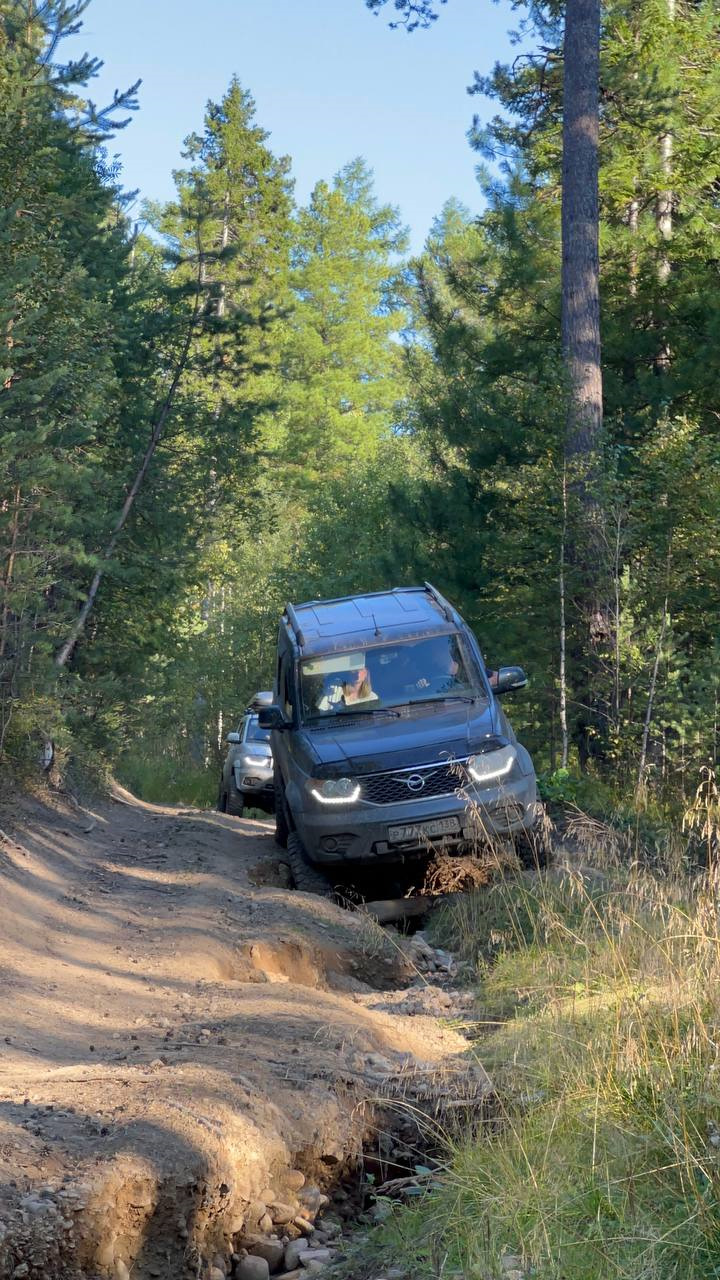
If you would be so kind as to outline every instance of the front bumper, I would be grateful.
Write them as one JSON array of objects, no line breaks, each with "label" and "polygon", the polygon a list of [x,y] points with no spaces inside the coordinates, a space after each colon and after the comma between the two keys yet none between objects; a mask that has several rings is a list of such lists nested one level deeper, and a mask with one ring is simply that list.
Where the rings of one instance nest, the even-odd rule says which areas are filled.
[{"label": "front bumper", "polygon": [[[311,860],[323,864],[392,861],[418,856],[440,848],[457,850],[483,839],[533,829],[538,819],[535,775],[531,773],[497,788],[480,788],[472,784],[465,786],[460,793],[387,805],[372,805],[361,802],[348,807],[302,808],[294,803],[295,797],[288,795],[295,825]],[[455,834],[426,837],[420,835],[401,841],[392,838],[389,828],[426,823],[443,818],[457,818],[459,830]]]},{"label": "front bumper", "polygon": [[246,795],[257,795],[268,799],[272,797],[274,791],[273,780],[273,766],[271,761],[269,764],[253,762],[253,765],[240,764],[234,767],[234,774],[237,790]]}]

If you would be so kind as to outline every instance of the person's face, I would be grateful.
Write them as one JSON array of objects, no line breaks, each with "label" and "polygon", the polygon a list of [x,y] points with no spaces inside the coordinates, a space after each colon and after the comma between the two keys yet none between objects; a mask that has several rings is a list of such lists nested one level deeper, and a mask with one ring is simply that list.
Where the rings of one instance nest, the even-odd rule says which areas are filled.
[{"label": "person's face", "polygon": [[345,683],[345,688],[346,696],[351,700],[359,695],[360,690],[363,683],[367,678],[368,674],[367,668],[359,668],[356,672],[350,673],[350,677]]}]

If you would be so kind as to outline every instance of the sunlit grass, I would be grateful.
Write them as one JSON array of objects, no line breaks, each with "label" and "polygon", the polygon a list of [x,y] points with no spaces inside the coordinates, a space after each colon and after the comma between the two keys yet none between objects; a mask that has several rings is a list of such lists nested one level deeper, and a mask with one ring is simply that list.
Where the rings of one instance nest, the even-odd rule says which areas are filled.
[{"label": "sunlit grass", "polygon": [[720,1276],[720,986],[719,878],[713,870],[691,880],[619,868],[589,881],[571,871],[510,879],[458,901],[438,923],[438,936],[471,964],[486,1032],[474,1050],[495,1081],[499,1116],[492,1136],[479,1139],[457,1133],[450,1141],[442,1189],[393,1215],[385,1233],[390,1252],[409,1262],[412,1276],[458,1276],[472,1280],[503,1275],[502,1257],[515,1256],[524,1275],[569,1280],[703,1280]]},{"label": "sunlit grass", "polygon": [[140,799],[157,804],[181,804],[201,808],[213,808],[217,801],[219,772],[217,768],[201,769],[179,764],[170,758],[150,759],[146,757],[126,755],[119,762],[115,772],[119,781]]}]

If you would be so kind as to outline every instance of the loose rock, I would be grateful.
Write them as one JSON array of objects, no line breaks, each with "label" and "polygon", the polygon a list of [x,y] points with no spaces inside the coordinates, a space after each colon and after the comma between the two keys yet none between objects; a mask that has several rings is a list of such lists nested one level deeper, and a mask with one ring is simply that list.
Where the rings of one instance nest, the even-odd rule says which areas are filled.
[{"label": "loose rock", "polygon": [[278,1202],[271,1205],[270,1209],[270,1213],[273,1223],[281,1225],[291,1222],[295,1218],[296,1210],[294,1206]]},{"label": "loose rock", "polygon": [[326,1248],[313,1249],[309,1248],[300,1255],[300,1262],[303,1267],[309,1268],[312,1263],[320,1263],[324,1266],[331,1261],[334,1254],[330,1249]]},{"label": "loose rock", "polygon": [[238,1265],[235,1272],[236,1280],[269,1280],[270,1270],[267,1260],[258,1256],[248,1255]]},{"label": "loose rock", "polygon": [[307,1239],[302,1238],[295,1241],[291,1241],[285,1248],[284,1259],[285,1266],[288,1271],[296,1269],[300,1264],[301,1255],[308,1250],[309,1247]]},{"label": "loose rock", "polygon": [[253,1226],[257,1225],[262,1217],[266,1214],[266,1203],[261,1198],[250,1202],[247,1212],[247,1221]]},{"label": "loose rock", "polygon": [[249,1255],[264,1258],[268,1263],[270,1271],[276,1270],[284,1259],[285,1247],[279,1239],[275,1238],[245,1241],[245,1246],[248,1250]]}]

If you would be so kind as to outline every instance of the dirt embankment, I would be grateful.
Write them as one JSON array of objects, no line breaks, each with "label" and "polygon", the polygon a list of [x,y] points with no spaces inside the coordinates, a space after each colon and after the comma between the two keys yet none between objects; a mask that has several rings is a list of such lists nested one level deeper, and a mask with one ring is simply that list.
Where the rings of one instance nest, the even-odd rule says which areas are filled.
[{"label": "dirt embankment", "polygon": [[447,998],[416,973],[417,950],[359,915],[284,887],[271,825],[197,811],[152,807],[121,793],[92,813],[55,801],[27,801],[0,817],[0,958],[0,1280],[112,1277],[116,1280],[178,1280],[254,1271],[244,1253],[256,1249],[255,1277],[287,1267],[281,1245],[308,1236],[324,1197],[356,1168],[388,1097],[436,1097],[444,1080],[479,1098],[485,1086],[481,1067],[468,1060],[468,1041],[437,1019]]}]

